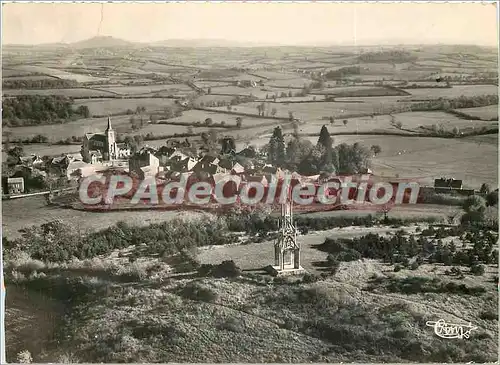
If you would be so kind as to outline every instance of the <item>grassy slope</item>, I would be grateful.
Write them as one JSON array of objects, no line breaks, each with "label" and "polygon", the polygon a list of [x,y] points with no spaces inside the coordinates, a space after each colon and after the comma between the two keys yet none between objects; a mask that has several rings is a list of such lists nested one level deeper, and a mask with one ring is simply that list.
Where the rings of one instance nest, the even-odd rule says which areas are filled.
[{"label": "grassy slope", "polygon": [[[344,277],[308,284],[268,279],[247,275],[237,279],[203,278],[199,279],[143,280],[139,283],[107,284],[105,290],[91,301],[80,305],[80,319],[74,325],[74,335],[69,344],[73,350],[73,355],[83,361],[96,362],[279,362],[406,361],[493,361],[496,349],[496,322],[477,319],[481,310],[495,307],[495,296],[491,294],[481,297],[469,298],[446,294],[446,299],[442,296],[421,294],[400,298],[395,295],[368,293],[355,284],[345,283],[345,271],[357,272],[359,284],[363,279],[358,273],[367,274],[370,263],[345,266]],[[470,321],[479,327],[469,340],[452,342],[438,338],[424,322],[442,318],[451,323],[466,323]],[[464,318],[451,314],[442,304],[446,300],[455,313],[468,313]]]}]

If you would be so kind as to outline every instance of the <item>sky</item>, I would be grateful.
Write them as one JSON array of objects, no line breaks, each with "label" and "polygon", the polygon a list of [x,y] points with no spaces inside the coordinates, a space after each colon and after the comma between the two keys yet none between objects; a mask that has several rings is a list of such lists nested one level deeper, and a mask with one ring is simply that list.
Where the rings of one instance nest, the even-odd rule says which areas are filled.
[{"label": "sky", "polygon": [[111,36],[131,41],[150,42],[172,39],[221,39],[240,42],[283,44],[340,45],[401,44],[426,44],[430,43],[467,44],[498,46],[497,10],[496,5],[489,3],[324,3],[255,3],[192,2],[188,3],[86,3],[2,3],[2,44],[70,43],[98,36]]}]

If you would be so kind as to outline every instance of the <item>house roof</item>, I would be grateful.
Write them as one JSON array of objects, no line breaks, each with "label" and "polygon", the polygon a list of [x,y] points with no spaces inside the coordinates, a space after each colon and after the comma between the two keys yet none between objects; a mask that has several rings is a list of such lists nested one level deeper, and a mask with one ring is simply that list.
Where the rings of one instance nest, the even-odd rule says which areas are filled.
[{"label": "house roof", "polygon": [[67,155],[63,155],[65,156],[55,157],[53,158],[51,162],[51,163],[56,165],[69,162],[68,160],[69,160]]},{"label": "house roof", "polygon": [[239,163],[235,163],[233,167],[232,166],[232,171],[234,171],[236,173],[241,173],[245,172],[245,168],[241,165]]},{"label": "house roof", "polygon": [[24,183],[24,178],[22,177],[14,177],[12,178],[8,178],[7,181],[9,183]]}]

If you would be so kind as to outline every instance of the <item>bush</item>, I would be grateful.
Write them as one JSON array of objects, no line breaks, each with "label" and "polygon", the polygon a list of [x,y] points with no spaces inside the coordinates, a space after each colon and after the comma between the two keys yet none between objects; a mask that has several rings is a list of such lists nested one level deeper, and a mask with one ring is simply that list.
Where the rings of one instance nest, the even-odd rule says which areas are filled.
[{"label": "bush", "polygon": [[416,261],[415,261],[411,263],[410,268],[411,270],[415,270],[418,269],[419,265],[420,266],[418,262]]},{"label": "bush", "polygon": [[396,264],[394,267],[394,272],[398,272],[402,270],[403,268],[403,266],[399,264]]},{"label": "bush", "polygon": [[240,276],[242,272],[240,268],[231,260],[227,260],[218,265],[206,264],[202,264],[198,269],[198,274],[201,276],[211,276],[220,278],[223,277],[232,277],[232,278]]},{"label": "bush", "polygon": [[354,261],[361,259],[362,257],[361,253],[353,249],[349,249],[347,250],[342,252],[337,255],[337,260],[347,262]]},{"label": "bush", "polygon": [[184,297],[193,300],[208,302],[214,302],[218,297],[217,293],[212,290],[208,288],[203,287],[196,283],[190,283],[179,292]]},{"label": "bush", "polygon": [[498,320],[498,312],[496,311],[484,311],[482,312],[481,312],[479,317],[484,320]]},{"label": "bush", "polygon": [[302,282],[305,283],[313,283],[318,281],[321,279],[317,275],[309,273],[305,273],[302,279]]},{"label": "bush", "polygon": [[478,276],[484,275],[485,269],[484,265],[478,264],[473,264],[470,268],[471,275],[472,274]]}]

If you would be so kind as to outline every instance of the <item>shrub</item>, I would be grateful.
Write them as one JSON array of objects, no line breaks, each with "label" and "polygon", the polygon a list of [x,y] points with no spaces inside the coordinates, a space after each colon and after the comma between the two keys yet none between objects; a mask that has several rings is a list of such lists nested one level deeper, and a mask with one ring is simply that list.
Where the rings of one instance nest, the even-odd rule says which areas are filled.
[{"label": "shrub", "polygon": [[418,269],[419,265],[420,266],[418,262],[416,261],[415,261],[411,263],[410,268],[411,270],[415,270]]},{"label": "shrub", "polygon": [[211,276],[220,278],[223,277],[236,277],[240,276],[242,272],[240,268],[235,264],[233,260],[227,260],[222,262],[222,263],[218,265],[206,264],[202,264],[198,269],[198,274],[201,276]]},{"label": "shrub", "polygon": [[337,259],[340,261],[350,262],[351,261],[355,261],[361,259],[362,257],[361,253],[353,249],[349,249],[347,250],[342,252],[337,255]]},{"label": "shrub", "polygon": [[394,272],[398,272],[402,270],[403,268],[403,266],[399,264],[396,264],[394,267]]},{"label": "shrub", "polygon": [[208,302],[214,302],[218,297],[217,293],[215,293],[212,289],[203,287],[196,283],[191,283],[181,289],[180,294],[184,297],[193,300]]},{"label": "shrub", "polygon": [[484,311],[480,313],[479,317],[484,320],[498,320],[498,312],[496,311]]},{"label": "shrub", "polygon": [[320,278],[317,275],[309,273],[305,273],[302,279],[302,282],[305,283],[313,283],[319,281]]},{"label": "shrub", "polygon": [[485,269],[484,265],[478,264],[473,264],[470,268],[471,275],[472,274],[478,276],[484,275]]}]

